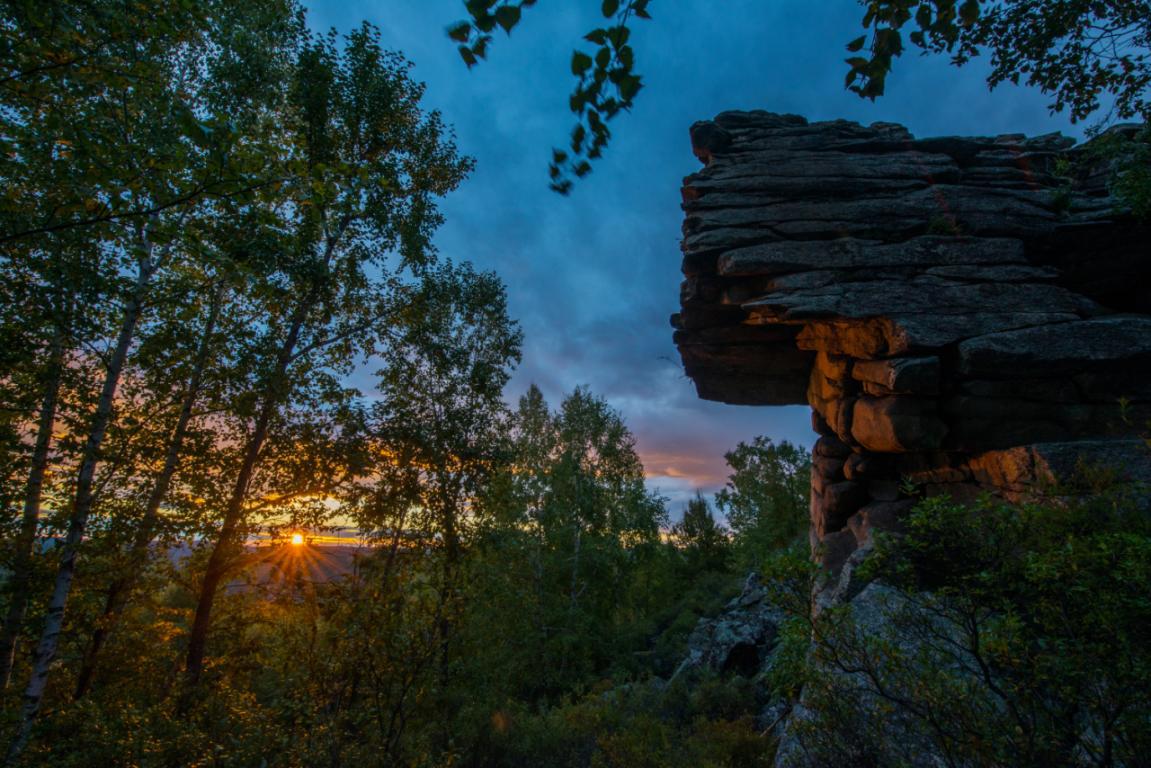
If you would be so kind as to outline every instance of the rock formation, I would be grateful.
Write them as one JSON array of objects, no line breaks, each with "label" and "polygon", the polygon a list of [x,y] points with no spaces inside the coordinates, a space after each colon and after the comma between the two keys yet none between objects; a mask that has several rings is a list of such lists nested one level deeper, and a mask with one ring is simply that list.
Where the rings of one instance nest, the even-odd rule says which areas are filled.
[{"label": "rock formation", "polygon": [[758,575],[753,573],[748,578],[740,595],[731,600],[722,613],[715,617],[700,620],[689,638],[686,656],[673,675],[673,679],[686,671],[701,668],[718,673],[730,673],[753,676],[763,671],[776,647],[780,624],[784,618],[782,612],[771,604],[760,584]]},{"label": "rock formation", "polygon": [[1130,479],[1151,480],[1151,454],[1145,441],[1151,420],[1151,228],[1122,212],[1107,190],[1111,170],[1062,135],[917,139],[900,125],[821,122],[763,112],[727,112],[692,127],[693,149],[706,167],[685,179],[682,308],[672,319],[684,366],[702,398],[749,405],[810,404],[819,438],[814,447],[811,504],[813,548],[834,573],[876,529],[894,528],[917,496],[947,493],[964,500],[986,491],[1014,501],[1036,493],[1087,463],[1107,467]]}]

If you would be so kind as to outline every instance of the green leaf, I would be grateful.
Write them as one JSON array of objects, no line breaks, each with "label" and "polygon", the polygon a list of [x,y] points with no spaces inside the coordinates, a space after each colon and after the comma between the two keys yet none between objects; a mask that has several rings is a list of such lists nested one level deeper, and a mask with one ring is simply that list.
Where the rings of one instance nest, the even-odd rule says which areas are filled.
[{"label": "green leaf", "polygon": [[571,60],[571,70],[574,75],[580,76],[588,69],[592,66],[592,60],[590,56],[580,51],[574,51]]},{"label": "green leaf", "polygon": [[919,7],[916,12],[915,18],[917,23],[921,29],[927,29],[931,26],[933,19],[931,8],[927,3],[923,3]]},{"label": "green leaf", "polygon": [[496,27],[496,17],[490,14],[485,13],[475,18],[475,25],[481,32],[490,32]]},{"label": "green leaf", "polygon": [[466,0],[465,7],[473,17],[484,15],[495,4],[496,0]]},{"label": "green leaf", "polygon": [[959,13],[960,19],[963,26],[971,26],[979,19],[980,11],[978,0],[967,0],[960,6]]},{"label": "green leaf", "polygon": [[571,143],[572,152],[577,155],[582,151],[583,143],[586,137],[586,128],[581,124],[577,124],[572,132]]},{"label": "green leaf", "polygon": [[472,27],[470,23],[465,21],[461,21],[447,27],[447,33],[450,39],[463,43],[469,39]]},{"label": "green leaf", "polygon": [[626,103],[630,103],[642,87],[641,78],[638,76],[626,76],[621,79],[618,85],[620,94]]},{"label": "green leaf", "polygon": [[519,23],[521,16],[521,11],[518,6],[506,5],[498,8],[495,12],[495,17],[498,24],[504,29],[505,33],[510,34],[511,30]]},{"label": "green leaf", "polygon": [[595,29],[585,35],[584,39],[597,45],[603,45],[607,39],[607,30],[601,28]]},{"label": "green leaf", "polygon": [[630,71],[634,64],[634,54],[633,49],[629,46],[624,46],[617,51],[617,58],[623,68]]},{"label": "green leaf", "polygon": [[875,37],[875,51],[877,54],[890,55],[899,55],[902,51],[902,37],[898,30],[891,28],[882,28],[876,30]]},{"label": "green leaf", "polygon": [[618,49],[625,46],[630,36],[630,31],[627,26],[618,25],[607,29],[607,39],[612,43],[612,47]]},{"label": "green leaf", "polygon": [[847,50],[851,52],[857,52],[861,50],[866,42],[867,36],[863,35],[853,40],[847,44]]},{"label": "green leaf", "polygon": [[619,9],[619,0],[603,0],[602,7],[602,15],[607,18],[613,18]]}]

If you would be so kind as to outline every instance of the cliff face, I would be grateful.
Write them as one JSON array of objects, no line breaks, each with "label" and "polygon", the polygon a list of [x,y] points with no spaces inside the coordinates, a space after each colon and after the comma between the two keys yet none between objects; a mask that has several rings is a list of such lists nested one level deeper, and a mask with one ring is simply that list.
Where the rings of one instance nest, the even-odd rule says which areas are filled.
[{"label": "cliff face", "polygon": [[811,508],[813,545],[834,572],[875,527],[895,527],[915,496],[947,493],[963,499],[987,491],[1015,500],[1040,491],[1050,481],[1065,479],[1084,462],[1104,465],[1134,478],[1151,479],[1151,456],[1143,439],[1151,413],[1151,229],[1121,212],[1107,190],[1108,168],[1075,161],[1086,154],[1061,135],[917,139],[899,125],[822,122],[762,112],[727,112],[692,127],[693,149],[706,168],[685,179],[682,308],[672,319],[685,368],[703,398],[738,404],[810,404],[819,439],[814,446]]}]

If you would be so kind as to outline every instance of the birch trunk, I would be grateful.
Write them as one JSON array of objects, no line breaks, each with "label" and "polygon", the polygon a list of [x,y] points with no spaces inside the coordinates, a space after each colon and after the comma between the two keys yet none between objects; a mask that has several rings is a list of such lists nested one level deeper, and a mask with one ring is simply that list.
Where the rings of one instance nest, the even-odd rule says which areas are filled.
[{"label": "birch trunk", "polygon": [[148,551],[156,532],[160,508],[167,494],[180,462],[183,446],[203,383],[204,374],[210,361],[215,331],[224,300],[225,288],[222,284],[213,297],[207,320],[185,388],[178,419],[171,435],[162,468],[148,497],[143,514],[128,554],[123,576],[115,580],[108,589],[102,616],[95,630],[78,674],[74,699],[84,698],[90,688],[101,651],[127,604],[140,572],[147,561]]},{"label": "birch trunk", "polygon": [[15,544],[16,548],[9,590],[9,607],[0,634],[0,687],[7,688],[10,684],[18,641],[23,628],[31,590],[31,573],[41,509],[43,484],[48,464],[63,372],[64,354],[63,331],[57,324],[50,347],[44,393],[39,412],[37,429],[26,486],[21,525]]},{"label": "birch trunk", "polygon": [[7,753],[5,765],[14,765],[27,743],[41,705],[58,648],[64,622],[66,606],[75,574],[77,554],[84,535],[94,499],[94,481],[104,438],[111,420],[116,393],[143,308],[145,296],[156,268],[146,230],[141,233],[144,254],[139,259],[136,285],[126,305],[117,339],[108,363],[103,384],[84,448],[78,472],[67,534],[63,546],[54,587],[45,617],[42,633],[34,656],[32,672],[24,692],[20,725]]},{"label": "birch trunk", "polygon": [[314,292],[297,309],[288,333],[278,353],[276,369],[264,394],[263,403],[252,433],[245,448],[243,460],[225,510],[224,520],[208,561],[201,586],[189,639],[185,668],[185,680],[189,688],[197,686],[202,676],[207,636],[215,595],[234,558],[235,541],[250,483],[266,440],[270,423],[280,404],[284,378],[299,340],[304,321],[314,299]]},{"label": "birch trunk", "polygon": [[[281,404],[285,391],[287,370],[294,359],[307,316],[321,298],[322,285],[314,283],[293,314],[288,333],[278,352],[276,365],[263,394],[263,403],[244,452],[244,457],[225,510],[223,523],[207,563],[190,632],[185,664],[186,693],[198,687],[203,671],[207,637],[216,593],[232,563],[235,548],[241,543],[236,540],[250,483],[259,460],[271,421]],[[325,273],[329,269],[338,243],[351,220],[345,218],[326,238],[326,244],[320,265]],[[190,701],[184,696],[179,708],[185,711]]]}]

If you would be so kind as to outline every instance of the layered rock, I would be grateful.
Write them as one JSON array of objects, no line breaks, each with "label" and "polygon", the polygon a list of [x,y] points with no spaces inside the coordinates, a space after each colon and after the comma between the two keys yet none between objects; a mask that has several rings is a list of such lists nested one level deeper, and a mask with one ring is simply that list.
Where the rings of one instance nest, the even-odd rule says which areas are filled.
[{"label": "layered rock", "polygon": [[714,618],[701,619],[689,638],[686,656],[673,675],[673,679],[688,671],[702,669],[717,673],[733,673],[750,677],[760,674],[770,663],[770,659],[777,646],[780,626],[784,617],[781,611],[769,601],[756,573],[748,577],[740,595],[730,601],[722,613]]},{"label": "layered rock", "polygon": [[694,151],[707,167],[685,180],[682,309],[672,320],[685,368],[703,398],[741,404],[810,404],[819,438],[814,447],[811,509],[813,544],[834,571],[878,528],[895,527],[913,497],[943,493],[966,499],[987,491],[1016,501],[1066,478],[1085,463],[1105,464],[1130,479],[1151,479],[1151,459],[1145,441],[1151,409],[1151,228],[1126,215],[1107,191],[1107,170],[1077,159],[1087,155],[1069,139],[1054,135],[917,139],[899,125],[822,122],[763,112],[729,112],[692,127]]}]

